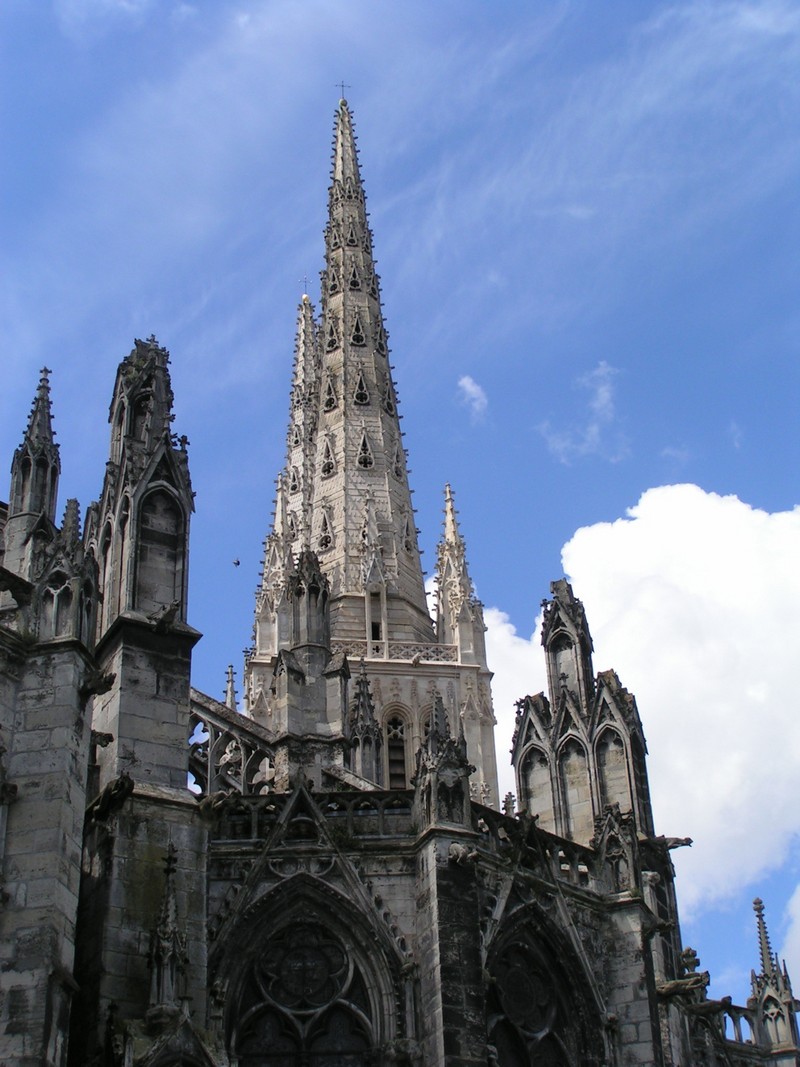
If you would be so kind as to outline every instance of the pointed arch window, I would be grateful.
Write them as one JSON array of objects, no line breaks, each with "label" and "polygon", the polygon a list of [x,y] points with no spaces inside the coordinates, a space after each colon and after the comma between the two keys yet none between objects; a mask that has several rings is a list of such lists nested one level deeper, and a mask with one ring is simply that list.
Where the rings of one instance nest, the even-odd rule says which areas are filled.
[{"label": "pointed arch window", "polygon": [[296,520],[294,514],[290,512],[287,522],[287,527],[289,539],[293,541],[297,539],[297,529]]},{"label": "pointed arch window", "polygon": [[328,293],[332,295],[339,292],[340,288],[338,277],[335,269],[331,268],[328,274]]},{"label": "pointed arch window", "polygon": [[275,933],[250,964],[248,980],[242,984],[232,1041],[240,1067],[286,1067],[301,1063],[316,1067],[352,1067],[372,1060],[377,1038],[367,982],[361,966],[346,939],[338,936],[312,914],[311,920],[293,922]]},{"label": "pointed arch window", "polygon": [[289,482],[289,490],[293,493],[298,491],[300,487],[300,481],[298,469],[292,466],[290,473]]},{"label": "pointed arch window", "polygon": [[352,178],[349,174],[345,179],[344,191],[345,199],[350,200],[358,199],[357,198]]},{"label": "pointed arch window", "polygon": [[401,478],[403,473],[403,451],[399,442],[396,444],[393,462],[393,472],[396,477]]},{"label": "pointed arch window", "polygon": [[327,513],[323,512],[318,540],[318,547],[321,551],[325,551],[331,548],[333,544],[333,538],[331,524]]},{"label": "pointed arch window", "polygon": [[43,598],[42,636],[46,639],[61,636],[67,633],[69,626],[72,602],[72,594],[67,575],[60,571],[56,571],[50,576]]},{"label": "pointed arch window", "polygon": [[326,382],[324,390],[323,407],[324,411],[329,412],[335,409],[337,405],[337,400],[332,381],[329,378]]},{"label": "pointed arch window", "polygon": [[393,399],[391,387],[388,384],[383,399],[383,406],[385,411],[390,415],[394,415],[396,410],[395,404]]},{"label": "pointed arch window", "polygon": [[138,557],[136,563],[136,608],[146,614],[175,603],[181,604],[183,593],[183,581],[185,521],[181,507],[174,497],[162,489],[156,489],[147,495],[142,503],[139,518]]},{"label": "pointed arch window", "polygon": [[374,464],[374,458],[367,438],[366,431],[362,435],[357,457],[357,465],[363,469],[370,469]]},{"label": "pointed arch window", "polygon": [[330,477],[335,473],[336,467],[334,453],[330,439],[326,439],[324,444],[321,467],[321,473],[323,477]]},{"label": "pointed arch window", "polygon": [[403,540],[403,547],[406,552],[411,552],[413,551],[416,532],[409,516],[406,516],[404,523]]},{"label": "pointed arch window", "polygon": [[368,404],[370,399],[363,373],[360,370],[359,372],[353,396],[355,404],[364,405]]},{"label": "pointed arch window", "polygon": [[338,250],[341,246],[341,232],[338,223],[331,223],[328,228],[328,242],[331,250]]},{"label": "pointed arch window", "polygon": [[388,785],[389,789],[406,789],[406,748],[407,728],[405,719],[400,714],[394,714],[385,723],[386,750],[387,754]]},{"label": "pointed arch window", "polygon": [[356,315],[351,334],[351,344],[358,346],[364,346],[366,343],[366,336],[360,314],[356,312]]},{"label": "pointed arch window", "polygon": [[378,276],[373,272],[371,272],[369,277],[368,290],[369,295],[376,299],[379,297],[378,283]]},{"label": "pointed arch window", "polygon": [[295,424],[292,429],[292,433],[291,440],[292,446],[299,446],[302,442],[302,436],[301,431],[299,425]]},{"label": "pointed arch window", "polygon": [[387,337],[383,325],[378,328],[376,339],[376,350],[382,355],[386,355],[387,349]]},{"label": "pointed arch window", "polygon": [[350,290],[361,290],[361,279],[357,267],[353,265],[348,282]]},{"label": "pointed arch window", "polygon": [[328,326],[326,341],[326,350],[330,352],[336,349],[339,343],[336,325],[335,318],[331,317]]},{"label": "pointed arch window", "polygon": [[346,241],[347,246],[352,247],[358,247],[359,242],[355,227],[355,226],[352,222],[349,226]]}]

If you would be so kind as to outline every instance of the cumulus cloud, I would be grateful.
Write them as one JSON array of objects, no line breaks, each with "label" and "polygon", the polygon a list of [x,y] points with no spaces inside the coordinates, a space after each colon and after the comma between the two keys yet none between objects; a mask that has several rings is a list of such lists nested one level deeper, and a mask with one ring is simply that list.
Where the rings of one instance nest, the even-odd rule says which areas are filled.
[{"label": "cumulus cloud", "polygon": [[618,370],[602,359],[594,369],[576,378],[576,386],[588,392],[587,407],[589,416],[578,425],[554,427],[549,420],[539,425],[539,431],[544,438],[550,452],[561,462],[568,466],[573,460],[589,455],[598,455],[612,462],[617,462],[627,454],[627,445],[623,436],[612,431],[616,417],[614,383]]},{"label": "cumulus cloud", "polygon": [[785,860],[790,845],[800,831],[800,813],[794,800],[800,760],[800,718],[797,714],[795,684],[800,586],[800,510],[771,514],[752,507],[733,496],[722,497],[691,485],[672,485],[646,491],[625,518],[580,529],[563,548],[563,565],[585,605],[596,646],[595,669],[616,668],[624,684],[636,694],[650,749],[649,763],[656,820],[661,832],[694,837],[695,847],[677,856],[683,902],[689,909],[713,902],[749,884]]},{"label": "cumulus cloud", "polygon": [[508,614],[497,608],[489,608],[485,610],[487,661],[494,673],[492,684],[493,705],[498,724],[496,739],[500,799],[509,791],[516,793],[513,773],[510,764],[510,749],[515,717],[515,703],[523,696],[542,691],[546,685],[545,665],[540,640],[540,618],[536,623],[535,631],[529,638],[519,635]]},{"label": "cumulus cloud", "polygon": [[458,381],[459,396],[461,403],[469,409],[472,421],[480,421],[484,416],[488,406],[488,398],[483,388],[469,375],[463,375]]}]

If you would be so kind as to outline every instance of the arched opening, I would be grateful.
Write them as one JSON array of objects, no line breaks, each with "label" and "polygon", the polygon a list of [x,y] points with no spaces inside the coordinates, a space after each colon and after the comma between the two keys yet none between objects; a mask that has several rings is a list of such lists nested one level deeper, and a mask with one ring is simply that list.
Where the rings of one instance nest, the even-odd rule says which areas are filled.
[{"label": "arched opening", "polygon": [[618,732],[610,728],[605,728],[596,743],[596,757],[601,803],[603,807],[619,803],[621,812],[631,811],[631,800],[628,773],[628,763],[623,741]]},{"label": "arched opening", "polygon": [[405,789],[407,785],[407,758],[408,726],[406,718],[397,712],[393,712],[386,718],[384,726],[384,734],[386,741],[386,781],[389,789]]},{"label": "arched opening", "polygon": [[551,832],[555,830],[553,797],[553,784],[550,763],[544,751],[536,747],[531,747],[523,755],[520,774],[520,799],[522,807],[530,814],[539,816],[539,825],[543,829]]},{"label": "arched opening", "polygon": [[576,738],[572,737],[565,742],[559,755],[559,774],[564,820],[565,835],[571,839],[586,843],[592,838],[594,830],[592,804],[586,750]]},{"label": "arched opening", "polygon": [[139,611],[150,613],[182,600],[183,568],[183,535],[184,523],[182,511],[176,500],[162,488],[149,493],[142,503],[140,515],[140,528],[135,605]]}]

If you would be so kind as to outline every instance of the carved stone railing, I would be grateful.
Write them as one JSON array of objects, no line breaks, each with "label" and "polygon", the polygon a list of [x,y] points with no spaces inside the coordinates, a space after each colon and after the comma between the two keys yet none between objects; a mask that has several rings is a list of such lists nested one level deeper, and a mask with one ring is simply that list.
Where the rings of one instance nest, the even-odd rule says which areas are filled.
[{"label": "carved stone railing", "polygon": [[257,795],[267,791],[270,778],[273,753],[268,734],[260,726],[219,702],[193,690],[191,703],[189,768],[199,792],[206,795],[222,791],[246,795]]},{"label": "carved stone railing", "polygon": [[[412,795],[406,791],[377,790],[369,793],[337,792],[314,795],[314,802],[325,818],[328,832],[337,845],[345,847],[350,841],[390,837],[407,837],[414,833],[412,818]],[[269,794],[268,796],[230,797],[215,808],[216,825],[213,834],[214,842],[223,846],[230,842],[262,842],[269,836],[290,796],[283,794]],[[304,834],[315,832],[310,823],[306,829],[288,830],[293,839],[300,841],[305,839]],[[298,817],[298,823],[309,822],[301,812]]]},{"label": "carved stone railing", "polygon": [[452,663],[458,662],[458,649],[456,645],[446,645],[435,643],[354,640],[332,644],[333,653],[343,653],[352,659],[387,659],[393,661]]}]

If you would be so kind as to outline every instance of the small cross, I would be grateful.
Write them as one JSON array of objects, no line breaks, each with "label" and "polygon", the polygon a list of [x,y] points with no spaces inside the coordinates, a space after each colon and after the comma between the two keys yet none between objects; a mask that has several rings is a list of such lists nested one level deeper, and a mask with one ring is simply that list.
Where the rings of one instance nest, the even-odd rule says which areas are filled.
[{"label": "small cross", "polygon": [[342,99],[344,99],[345,94],[344,92],[345,88],[349,88],[353,86],[346,84],[348,83],[341,82],[336,84],[340,89],[340,94]]},{"label": "small cross", "polygon": [[307,295],[308,289],[308,276],[305,274],[301,280],[303,285],[303,293]]}]

